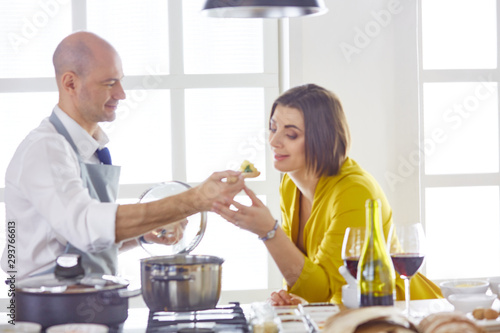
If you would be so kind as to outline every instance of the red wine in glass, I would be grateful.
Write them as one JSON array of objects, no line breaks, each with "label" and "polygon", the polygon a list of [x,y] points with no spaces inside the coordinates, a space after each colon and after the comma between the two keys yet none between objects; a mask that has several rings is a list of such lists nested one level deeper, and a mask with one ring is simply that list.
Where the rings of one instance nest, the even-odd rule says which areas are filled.
[{"label": "red wine in glass", "polygon": [[409,253],[407,254],[395,254],[391,255],[392,261],[396,270],[402,277],[409,278],[416,274],[422,264],[424,260],[424,255],[414,254]]},{"label": "red wine in glass", "polygon": [[357,272],[359,260],[359,257],[347,257],[349,258],[345,258],[344,261],[345,265],[350,273],[354,278],[357,278]]},{"label": "red wine in glass", "polygon": [[405,297],[406,307],[405,312],[408,317],[414,316],[419,318],[422,314],[411,313],[410,306],[410,281],[413,275],[415,275],[423,263],[425,255],[425,237],[422,225],[418,223],[414,223],[397,225],[393,224],[389,233],[387,244],[395,270],[399,273],[404,280],[405,288]]},{"label": "red wine in glass", "polygon": [[364,242],[365,238],[365,232],[366,228],[364,227],[348,227],[345,232],[342,247],[342,258],[344,262],[344,266],[349,270],[350,275],[356,279],[357,277],[357,271],[359,259]]}]

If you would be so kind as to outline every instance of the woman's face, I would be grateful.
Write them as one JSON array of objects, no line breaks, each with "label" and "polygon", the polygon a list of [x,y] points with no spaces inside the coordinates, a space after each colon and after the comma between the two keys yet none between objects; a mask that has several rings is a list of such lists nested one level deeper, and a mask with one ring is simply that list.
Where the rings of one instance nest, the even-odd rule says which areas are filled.
[{"label": "woman's face", "polygon": [[274,159],[274,166],[278,171],[283,172],[291,173],[299,171],[306,172],[305,147],[305,130],[303,114],[300,110],[280,105],[278,104],[270,121],[270,128],[269,141]]}]

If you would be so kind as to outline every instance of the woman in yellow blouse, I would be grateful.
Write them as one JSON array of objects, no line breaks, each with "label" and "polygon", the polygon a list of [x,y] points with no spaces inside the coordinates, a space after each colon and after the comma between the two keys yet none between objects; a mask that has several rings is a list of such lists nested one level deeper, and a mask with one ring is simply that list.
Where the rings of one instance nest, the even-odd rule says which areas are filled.
[{"label": "woman in yellow blouse", "polygon": [[[290,89],[278,98],[273,105],[269,123],[269,141],[274,159],[274,167],[284,174],[280,187],[282,222],[281,229],[268,209],[247,187],[245,191],[252,201],[250,207],[231,201],[237,210],[233,211],[218,203],[214,204],[214,210],[236,225],[258,235],[263,241],[284,277],[287,289],[272,294],[272,302],[277,305],[291,304],[295,301],[292,295],[297,295],[310,302],[330,302],[341,303],[341,288],[345,281],[337,269],[342,265],[341,250],[344,233],[347,227],[365,226],[365,203],[367,199],[380,199],[382,203],[383,227],[386,238],[392,223],[392,211],[383,191],[375,179],[347,155],[350,144],[350,135],[345,115],[339,100],[333,93],[316,85],[310,84]],[[422,275],[418,273],[411,281],[411,294],[413,299],[435,298],[442,297],[438,287]],[[397,299],[404,299],[404,282],[397,276]]]}]

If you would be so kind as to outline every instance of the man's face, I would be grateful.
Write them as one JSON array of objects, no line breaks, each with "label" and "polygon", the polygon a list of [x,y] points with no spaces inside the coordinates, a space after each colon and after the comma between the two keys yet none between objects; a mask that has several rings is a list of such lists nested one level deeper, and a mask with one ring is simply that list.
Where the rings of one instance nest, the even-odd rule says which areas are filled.
[{"label": "man's face", "polygon": [[106,121],[113,121],[116,116],[116,111],[119,101],[126,98],[121,82],[123,75],[122,65],[119,57],[115,52],[109,51],[96,55],[96,59],[90,66],[90,70],[88,74],[80,78],[80,88],[76,96],[76,106],[82,118],[89,123],[96,123]]}]

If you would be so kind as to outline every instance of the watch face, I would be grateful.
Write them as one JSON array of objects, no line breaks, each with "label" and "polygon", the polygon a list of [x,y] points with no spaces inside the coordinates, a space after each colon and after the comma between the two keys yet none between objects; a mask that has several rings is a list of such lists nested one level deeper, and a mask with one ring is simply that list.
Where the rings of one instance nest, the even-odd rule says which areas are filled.
[{"label": "watch face", "polygon": [[267,237],[267,239],[273,238],[275,236],[276,230],[272,229],[274,230],[270,230],[272,231],[268,232]]},{"label": "watch face", "polygon": [[278,221],[276,221],[274,228],[265,235],[264,237],[258,239],[265,241],[271,239],[275,237],[276,231],[279,225],[278,226]]}]

